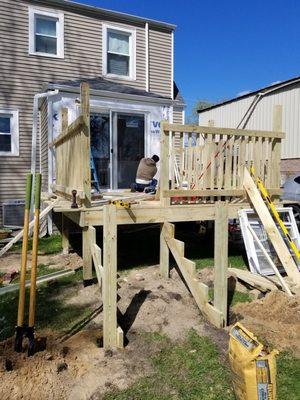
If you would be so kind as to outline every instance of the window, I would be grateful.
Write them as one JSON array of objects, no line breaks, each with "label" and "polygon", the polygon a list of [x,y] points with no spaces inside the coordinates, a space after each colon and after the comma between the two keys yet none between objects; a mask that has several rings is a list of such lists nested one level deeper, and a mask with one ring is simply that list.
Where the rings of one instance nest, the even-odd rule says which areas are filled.
[{"label": "window", "polygon": [[135,79],[135,31],[112,26],[104,25],[103,38],[103,74],[109,76],[130,79]]},{"label": "window", "polygon": [[39,10],[29,9],[29,54],[60,58],[64,58],[64,17],[63,13],[47,12]]},{"label": "window", "polygon": [[18,115],[18,111],[0,110],[0,155],[10,155],[19,156],[19,130]]}]

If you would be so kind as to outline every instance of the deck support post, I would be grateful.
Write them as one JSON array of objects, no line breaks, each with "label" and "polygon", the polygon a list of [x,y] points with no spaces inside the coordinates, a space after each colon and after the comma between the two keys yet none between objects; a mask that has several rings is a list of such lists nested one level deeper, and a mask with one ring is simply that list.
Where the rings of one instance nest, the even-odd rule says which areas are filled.
[{"label": "deck support post", "polygon": [[166,241],[165,236],[165,227],[166,223],[162,223],[161,225],[160,223],[160,275],[164,278],[169,278],[169,248]]},{"label": "deck support post", "polygon": [[90,232],[88,227],[83,227],[82,230],[82,247],[83,269],[83,279],[85,286],[86,286],[92,283],[92,255],[90,245]]},{"label": "deck support post", "polygon": [[64,255],[70,254],[69,253],[69,246],[70,248],[69,241],[69,222],[67,216],[66,218],[62,212],[62,251]]},{"label": "deck support post", "polygon": [[224,326],[228,325],[227,324],[228,280],[227,272],[228,268],[228,203],[219,201],[215,206],[215,211],[214,256],[214,307],[220,311],[223,315]]},{"label": "deck support post", "polygon": [[103,305],[103,344],[105,349],[110,349],[118,347],[123,347],[123,332],[120,327],[117,326],[117,223],[116,206],[112,205],[105,205],[103,211],[103,287],[102,291]]}]

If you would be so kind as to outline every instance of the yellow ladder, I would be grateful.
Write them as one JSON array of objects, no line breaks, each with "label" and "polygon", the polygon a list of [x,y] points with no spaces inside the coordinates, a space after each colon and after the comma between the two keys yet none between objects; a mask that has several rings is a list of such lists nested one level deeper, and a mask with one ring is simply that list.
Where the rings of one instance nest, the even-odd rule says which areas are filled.
[{"label": "yellow ladder", "polygon": [[293,251],[298,260],[300,259],[300,252],[295,243],[291,237],[278,212],[275,205],[272,201],[269,194],[262,181],[259,177],[255,177],[255,170],[253,166],[253,164],[250,169],[250,172],[253,178],[254,178],[262,196],[265,200],[270,211],[280,227],[283,234],[285,236],[290,247]]}]

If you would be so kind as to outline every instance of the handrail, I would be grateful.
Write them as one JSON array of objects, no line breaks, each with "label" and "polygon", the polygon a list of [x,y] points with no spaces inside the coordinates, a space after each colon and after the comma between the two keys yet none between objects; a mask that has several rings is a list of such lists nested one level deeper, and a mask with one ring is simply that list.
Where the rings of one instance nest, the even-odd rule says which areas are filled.
[{"label": "handrail", "polygon": [[243,129],[228,128],[218,127],[213,127],[193,125],[187,125],[173,124],[162,121],[162,128],[163,130],[168,136],[169,132],[192,133],[195,133],[213,135],[243,136],[253,137],[274,138],[282,139],[285,138],[285,132],[255,130]]},{"label": "handrail", "polygon": [[85,123],[84,116],[80,115],[74,122],[70,124],[66,130],[61,133],[58,137],[49,144],[49,148],[51,148],[55,146],[57,146],[75,134],[79,133],[83,127]]}]

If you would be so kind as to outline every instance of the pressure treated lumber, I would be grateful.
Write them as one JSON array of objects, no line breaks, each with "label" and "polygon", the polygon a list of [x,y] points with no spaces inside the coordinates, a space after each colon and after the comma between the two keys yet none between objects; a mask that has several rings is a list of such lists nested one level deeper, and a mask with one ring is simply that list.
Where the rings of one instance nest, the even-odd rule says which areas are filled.
[{"label": "pressure treated lumber", "polygon": [[172,124],[164,121],[163,129],[166,134],[171,131],[172,132],[198,133],[205,135],[205,134],[210,135],[219,135],[219,134],[231,136],[237,136],[260,137],[273,138],[275,137],[281,139],[285,138],[285,133],[281,132],[267,131],[256,130],[240,129],[227,128],[217,127],[213,127],[193,125],[188,125]]},{"label": "pressure treated lumber", "polygon": [[69,239],[69,222],[67,217],[62,214],[62,250],[63,254],[65,255],[69,254],[69,246],[70,248]]},{"label": "pressure treated lumber", "polygon": [[160,275],[164,278],[168,278],[169,276],[169,250],[165,237],[166,237],[168,233],[166,227],[164,223],[160,225]]},{"label": "pressure treated lumber", "polygon": [[104,209],[103,246],[103,287],[102,291],[103,295],[103,308],[104,312],[103,327],[103,341],[105,350],[118,347],[123,347],[123,334],[121,328],[118,328],[117,323],[117,230],[116,207],[113,205],[105,205]]},{"label": "pressure treated lumber", "polygon": [[101,249],[96,243],[96,229],[93,227],[89,227],[88,230],[89,230],[90,240],[90,245],[93,262],[98,282],[100,289],[102,288],[103,268],[102,265],[102,254]]},{"label": "pressure treated lumber", "polygon": [[250,271],[238,269],[239,268],[228,268],[228,273],[229,277],[230,275],[235,277],[243,281],[249,285],[263,292],[271,291],[273,290],[277,290],[277,286],[272,282],[266,278],[260,275],[252,273]]},{"label": "pressure treated lumber", "polygon": [[214,306],[222,313],[224,326],[227,326],[227,308],[228,286],[227,270],[228,268],[228,205],[224,202],[217,202],[216,206],[214,242]]},{"label": "pressure treated lumber", "polygon": [[171,252],[186,283],[199,308],[212,324],[219,328],[223,327],[223,317],[222,313],[209,303],[208,286],[202,283],[196,278],[195,273],[195,264],[189,260],[184,257],[184,243],[174,238],[174,225],[168,223],[164,224],[165,239]]},{"label": "pressure treated lumber", "polygon": [[83,280],[88,282],[89,281],[93,278],[92,271],[92,257],[90,245],[90,232],[88,227],[84,227],[83,229],[82,227],[82,247],[83,267]]},{"label": "pressure treated lumber", "polygon": [[292,256],[289,251],[272,217],[267,206],[264,202],[247,168],[245,168],[244,173],[244,180],[243,185],[246,190],[248,194],[252,204],[260,219],[281,262],[288,276],[292,279],[295,284],[300,285],[300,274],[294,261]]}]

